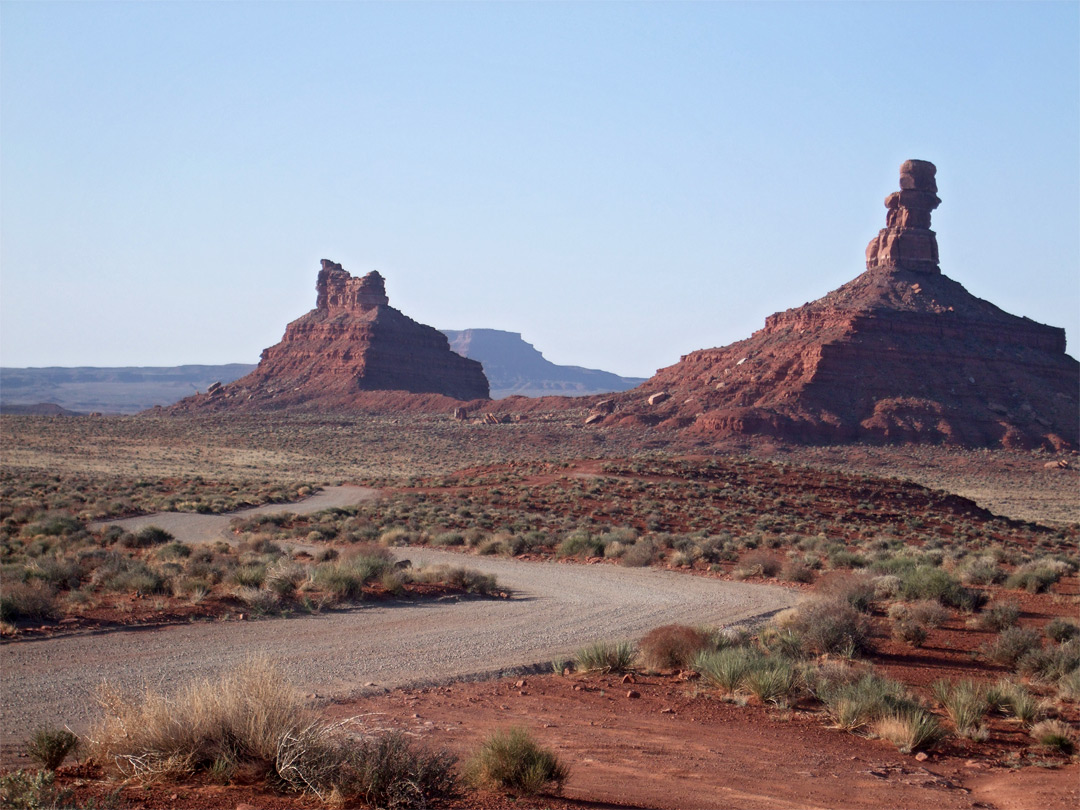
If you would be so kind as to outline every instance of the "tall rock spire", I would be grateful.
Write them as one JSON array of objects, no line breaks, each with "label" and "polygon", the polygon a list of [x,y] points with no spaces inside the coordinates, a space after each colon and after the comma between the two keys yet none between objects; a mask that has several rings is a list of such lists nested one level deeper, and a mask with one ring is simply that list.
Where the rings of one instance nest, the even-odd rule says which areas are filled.
[{"label": "tall rock spire", "polygon": [[931,213],[941,202],[937,195],[936,168],[931,162],[920,160],[907,160],[900,166],[900,191],[889,194],[884,201],[887,209],[886,226],[869,244],[866,251],[866,267],[871,270],[878,267],[897,268],[936,274],[940,273],[936,234],[930,229]]}]

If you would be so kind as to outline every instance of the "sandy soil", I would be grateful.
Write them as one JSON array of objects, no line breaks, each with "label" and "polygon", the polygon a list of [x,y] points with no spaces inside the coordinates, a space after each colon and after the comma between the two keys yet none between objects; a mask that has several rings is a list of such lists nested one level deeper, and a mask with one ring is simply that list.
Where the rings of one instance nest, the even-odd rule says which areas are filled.
[{"label": "sandy soil", "polygon": [[[795,711],[735,706],[671,675],[638,675],[628,684],[618,676],[546,676],[409,690],[334,705],[326,712],[335,719],[361,715],[372,725],[402,729],[435,746],[443,746],[466,757],[492,729],[524,724],[573,768],[563,794],[571,799],[684,810],[724,807],[757,810],[769,808],[1000,808],[1004,810],[1074,808],[1080,798],[1080,767],[1074,762],[1058,769],[1007,767],[1005,763],[953,753],[933,754],[924,762],[898,752],[892,744],[830,729],[817,712],[797,707]],[[641,697],[628,698],[631,689]]]},{"label": "sandy soil", "polygon": [[149,684],[167,689],[171,683],[225,671],[254,654],[271,656],[305,689],[318,696],[343,698],[363,691],[495,674],[516,667],[548,662],[600,637],[634,639],[656,626],[671,622],[725,624],[756,619],[796,603],[799,593],[782,588],[691,577],[672,572],[599,565],[589,566],[476,557],[425,549],[402,550],[416,564],[462,564],[497,576],[500,584],[511,589],[515,598],[504,600],[468,599],[429,603],[401,602],[297,618],[239,622],[208,622],[146,630],[128,630],[10,642],[0,647],[4,686],[2,710],[4,763],[37,724],[70,725],[76,732],[86,729],[94,710],[94,690],[102,680],[131,690]]}]

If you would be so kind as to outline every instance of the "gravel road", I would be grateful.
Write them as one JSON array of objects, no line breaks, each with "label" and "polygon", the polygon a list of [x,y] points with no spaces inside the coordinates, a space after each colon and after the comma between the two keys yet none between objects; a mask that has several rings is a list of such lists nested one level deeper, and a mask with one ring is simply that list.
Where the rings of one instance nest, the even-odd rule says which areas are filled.
[{"label": "gravel road", "polygon": [[68,726],[77,731],[86,729],[96,709],[93,692],[102,679],[131,690],[150,685],[167,689],[194,676],[210,676],[231,668],[253,654],[263,654],[278,662],[303,690],[331,700],[378,689],[489,675],[520,666],[549,661],[596,640],[635,639],[654,627],[673,622],[719,625],[754,619],[795,604],[799,594],[782,588],[724,581],[659,570],[479,557],[429,549],[398,549],[398,554],[417,565],[442,564],[464,565],[497,576],[500,584],[513,590],[513,599],[391,603],[311,616],[243,622],[214,622],[4,643],[0,649],[3,686],[2,709],[3,759],[10,762],[17,744],[39,725]]},{"label": "gravel road", "polygon": [[119,526],[134,533],[147,526],[155,526],[169,532],[179,541],[189,543],[202,543],[222,540],[235,544],[236,538],[228,529],[231,521],[236,518],[246,518],[263,514],[277,514],[285,512],[296,514],[309,514],[331,508],[343,508],[379,498],[380,490],[350,485],[324,487],[317,494],[291,504],[266,504],[220,515],[212,515],[187,512],[163,512],[90,524],[92,529],[100,529],[110,526]]}]

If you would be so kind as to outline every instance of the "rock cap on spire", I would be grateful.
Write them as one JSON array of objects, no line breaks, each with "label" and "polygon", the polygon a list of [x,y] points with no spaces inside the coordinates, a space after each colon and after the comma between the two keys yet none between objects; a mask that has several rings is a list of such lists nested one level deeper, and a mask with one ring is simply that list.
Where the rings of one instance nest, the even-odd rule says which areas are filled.
[{"label": "rock cap on spire", "polygon": [[900,190],[889,194],[884,201],[887,209],[886,226],[869,244],[866,251],[867,268],[897,268],[940,275],[938,250],[935,233],[930,228],[932,211],[942,202],[937,195],[936,167],[927,160],[907,160],[900,166]]}]

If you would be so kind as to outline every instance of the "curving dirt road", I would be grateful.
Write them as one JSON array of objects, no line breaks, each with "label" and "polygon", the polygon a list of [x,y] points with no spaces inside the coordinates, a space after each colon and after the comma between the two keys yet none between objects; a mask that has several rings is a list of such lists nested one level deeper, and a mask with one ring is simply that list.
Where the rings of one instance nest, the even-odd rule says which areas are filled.
[{"label": "curving dirt road", "polygon": [[286,512],[297,514],[311,514],[325,509],[349,507],[378,498],[381,492],[376,489],[351,485],[325,487],[308,498],[289,504],[266,504],[220,515],[185,512],[163,512],[90,524],[93,529],[100,529],[110,526],[119,526],[134,533],[145,527],[155,526],[169,532],[179,541],[189,543],[201,543],[219,540],[235,543],[236,539],[228,529],[231,521],[236,518],[245,518],[266,514],[278,514]]},{"label": "curving dirt road", "polygon": [[513,590],[513,599],[387,604],[313,616],[245,622],[219,622],[5,643],[0,649],[3,677],[2,719],[4,760],[9,762],[16,747],[37,725],[68,726],[77,731],[87,728],[96,710],[93,692],[102,679],[131,690],[147,684],[166,688],[195,676],[212,676],[257,653],[272,657],[306,691],[332,700],[384,688],[483,676],[520,666],[549,661],[594,640],[636,638],[654,627],[671,622],[718,625],[751,620],[795,604],[799,594],[782,588],[723,581],[658,570],[476,557],[429,549],[401,549],[398,554],[418,565],[441,564],[463,565],[496,575],[501,584]]}]

